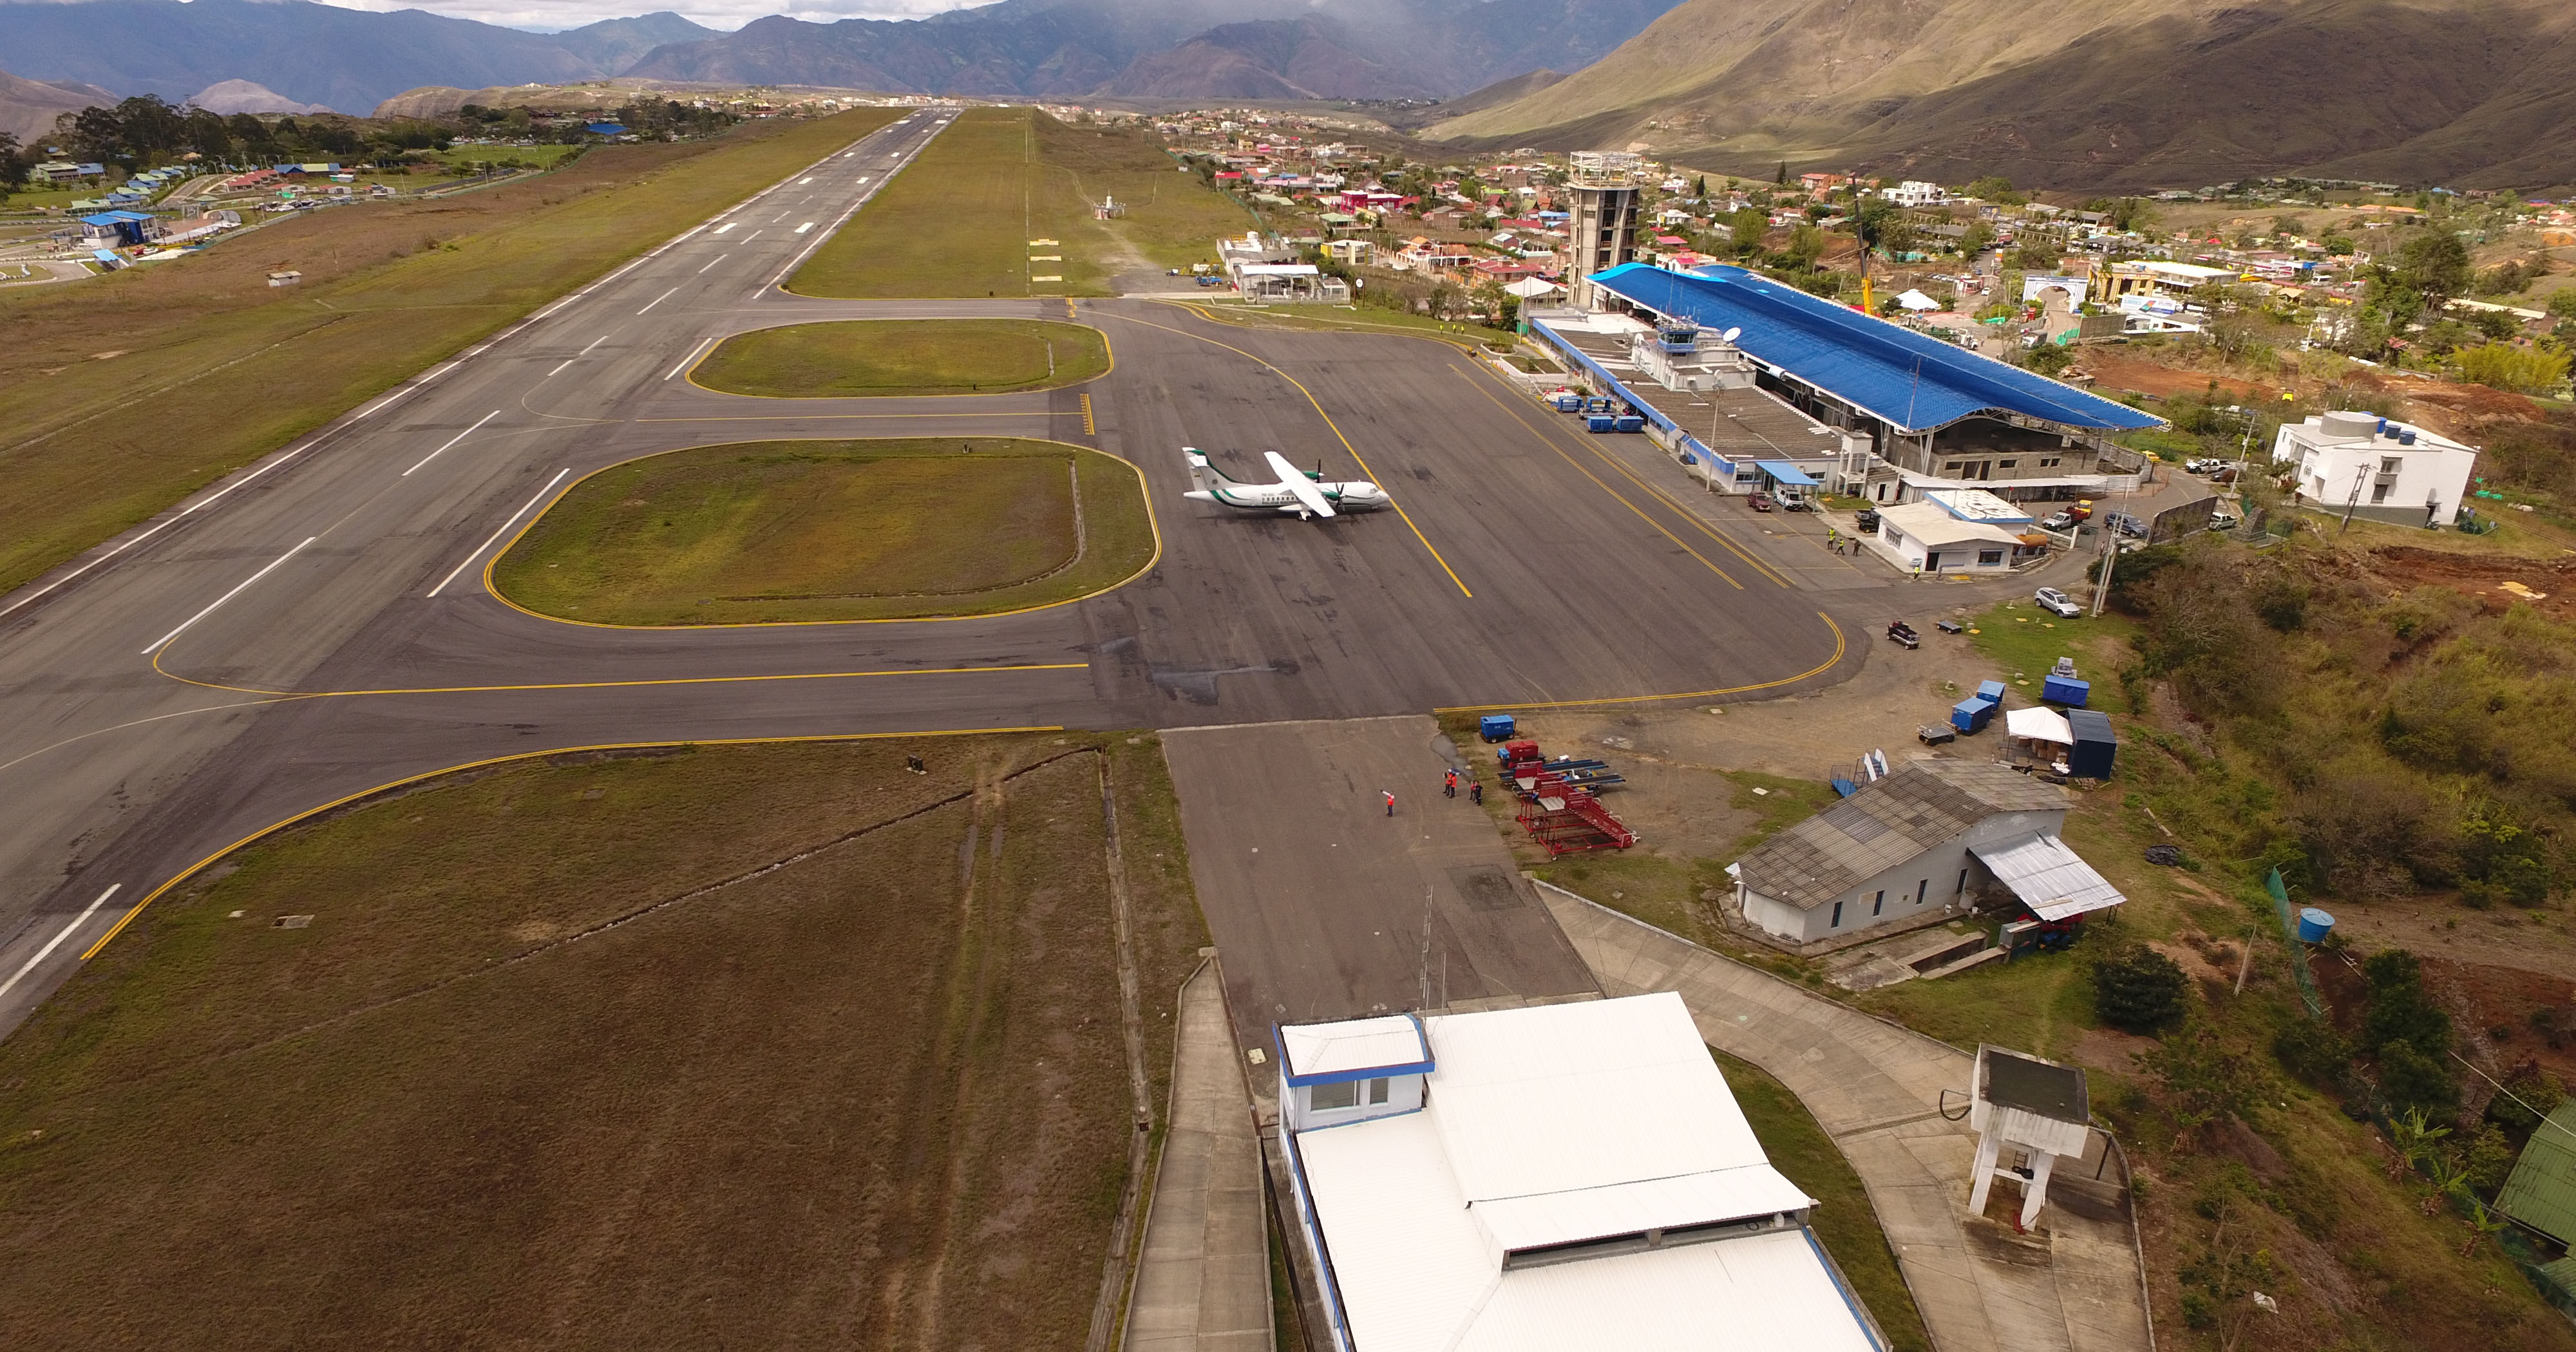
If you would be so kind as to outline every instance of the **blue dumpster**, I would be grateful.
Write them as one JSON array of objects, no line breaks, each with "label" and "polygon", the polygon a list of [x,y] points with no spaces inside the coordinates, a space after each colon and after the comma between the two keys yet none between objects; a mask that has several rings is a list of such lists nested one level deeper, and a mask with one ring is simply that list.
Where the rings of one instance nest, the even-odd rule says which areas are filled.
[{"label": "blue dumpster", "polygon": [[2050,676],[2044,680],[2042,698],[2045,702],[2080,708],[2086,706],[2089,696],[2089,682],[2071,677]]},{"label": "blue dumpster", "polygon": [[2334,924],[2334,916],[2316,907],[2304,907],[2298,914],[2296,931],[2298,939],[2304,943],[2321,943],[2330,935]]},{"label": "blue dumpster", "polygon": [[1955,705],[1950,720],[1952,726],[1961,733],[1972,734],[1982,730],[1991,719],[1998,705],[1993,702],[1971,696]]},{"label": "blue dumpster", "polygon": [[1583,410],[1583,397],[1573,394],[1563,394],[1556,397],[1551,401],[1556,411],[1563,413],[1577,413]]},{"label": "blue dumpster", "polygon": [[1975,693],[1976,697],[2000,705],[2006,695],[2006,688],[2002,680],[1989,680],[1980,683]]},{"label": "blue dumpster", "polygon": [[1595,414],[1587,416],[1587,430],[1591,433],[1609,433],[1614,432],[1617,418],[1606,414]]},{"label": "blue dumpster", "polygon": [[2070,772],[2075,776],[2104,780],[2112,776],[2118,745],[2118,738],[2109,718],[2098,711],[2075,709],[2066,714],[2075,740],[2069,755]]},{"label": "blue dumpster", "polygon": [[1621,433],[1637,433],[1643,431],[1644,421],[1641,415],[1618,416],[1615,420],[1614,431]]},{"label": "blue dumpster", "polygon": [[1510,740],[1516,733],[1516,724],[1514,716],[1506,714],[1482,715],[1479,720],[1479,734],[1482,741],[1492,743]]}]

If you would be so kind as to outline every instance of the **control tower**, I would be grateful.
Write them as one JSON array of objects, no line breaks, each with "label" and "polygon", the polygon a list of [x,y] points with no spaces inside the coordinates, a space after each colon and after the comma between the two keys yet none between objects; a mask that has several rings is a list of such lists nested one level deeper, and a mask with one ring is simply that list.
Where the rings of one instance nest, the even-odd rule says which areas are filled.
[{"label": "control tower", "polygon": [[1596,306],[1590,279],[1593,274],[1634,260],[1642,172],[1639,157],[1633,153],[1597,151],[1570,155],[1569,265],[1566,274],[1569,299],[1574,308],[1589,310]]}]

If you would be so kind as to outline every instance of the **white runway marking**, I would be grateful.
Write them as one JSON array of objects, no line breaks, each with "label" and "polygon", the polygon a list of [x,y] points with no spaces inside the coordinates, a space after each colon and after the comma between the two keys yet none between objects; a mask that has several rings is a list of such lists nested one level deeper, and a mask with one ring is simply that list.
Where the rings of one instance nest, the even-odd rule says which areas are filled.
[{"label": "white runway marking", "polygon": [[311,545],[319,537],[307,537],[306,539],[234,587],[145,649],[139,655],[149,656],[165,646],[194,624]]},{"label": "white runway marking", "polygon": [[691,365],[702,350],[715,341],[714,337],[710,336],[691,349],[688,355],[662,378],[666,381],[676,376]]},{"label": "white runway marking", "polygon": [[736,227],[740,223],[736,222],[728,222],[715,229],[712,233],[717,234],[722,234],[727,232]]},{"label": "white runway marking", "polygon": [[650,302],[642,309],[636,312],[639,316],[647,312],[675,293],[679,288],[675,286]]},{"label": "white runway marking", "polygon": [[725,260],[730,254],[721,254],[715,259],[703,266],[698,271],[699,275]]},{"label": "white runway marking", "polygon": [[0,996],[3,996],[94,915],[121,887],[121,883],[111,885],[70,922],[50,941],[5,981],[0,983]]},{"label": "white runway marking", "polygon": [[446,450],[459,443],[497,415],[500,410],[496,409],[456,436],[429,454],[409,469],[404,471],[402,477],[407,477],[420,468],[425,466]]},{"label": "white runway marking", "polygon": [[538,505],[571,471],[567,468],[562,470],[534,497],[510,517],[486,541],[470,554],[427,595],[436,598],[450,582],[486,550],[495,543],[529,511]]}]

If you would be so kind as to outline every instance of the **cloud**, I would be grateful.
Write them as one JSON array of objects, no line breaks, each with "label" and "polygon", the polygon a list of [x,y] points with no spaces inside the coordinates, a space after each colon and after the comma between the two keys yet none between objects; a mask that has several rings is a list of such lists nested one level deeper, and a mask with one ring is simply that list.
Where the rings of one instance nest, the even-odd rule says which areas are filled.
[{"label": "cloud", "polygon": [[667,9],[706,27],[730,31],[759,18],[777,14],[810,22],[829,23],[844,19],[910,19],[964,7],[958,0],[785,0],[684,0],[680,3],[655,4],[648,0],[467,0],[323,0],[347,8],[378,11],[417,9],[452,17],[535,31],[558,31],[600,21]]}]

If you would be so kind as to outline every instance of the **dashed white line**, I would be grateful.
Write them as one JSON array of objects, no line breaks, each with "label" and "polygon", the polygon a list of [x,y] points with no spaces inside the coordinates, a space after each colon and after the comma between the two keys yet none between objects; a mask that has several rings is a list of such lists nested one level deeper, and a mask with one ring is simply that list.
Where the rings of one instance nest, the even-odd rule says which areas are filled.
[{"label": "dashed white line", "polygon": [[307,537],[306,539],[246,579],[143,650],[138,654],[148,656],[161,649],[194,624],[314,543],[319,537]]},{"label": "dashed white line", "polygon": [[800,235],[804,234],[812,230],[816,223],[809,221],[800,225],[793,233]]},{"label": "dashed white line", "polygon": [[486,541],[470,554],[435,587],[426,595],[434,599],[472,562],[495,543],[528,512],[539,504],[571,471],[567,468],[562,470],[534,497],[514,513]]},{"label": "dashed white line", "polygon": [[605,341],[608,335],[603,334],[579,352],[577,356],[586,356],[599,345]]},{"label": "dashed white line", "polygon": [[701,274],[725,260],[730,254],[720,254],[718,257],[701,267],[697,272]]},{"label": "dashed white line", "polygon": [[799,185],[809,184],[813,182],[813,177],[807,176],[798,180]]},{"label": "dashed white line", "polygon": [[423,458],[399,477],[407,477],[420,468],[425,466],[446,450],[459,443],[497,415],[500,410],[496,409]]},{"label": "dashed white line", "polygon": [[736,222],[728,222],[714,229],[713,234],[722,234],[727,232],[736,227],[740,223]]},{"label": "dashed white line", "polygon": [[675,286],[650,302],[636,313],[640,316],[658,305],[664,300],[668,299],[670,295],[675,294],[679,287]]},{"label": "dashed white line", "polygon": [[50,941],[5,981],[0,983],[0,996],[4,996],[95,914],[120,888],[120,884],[112,884],[70,922]]}]

